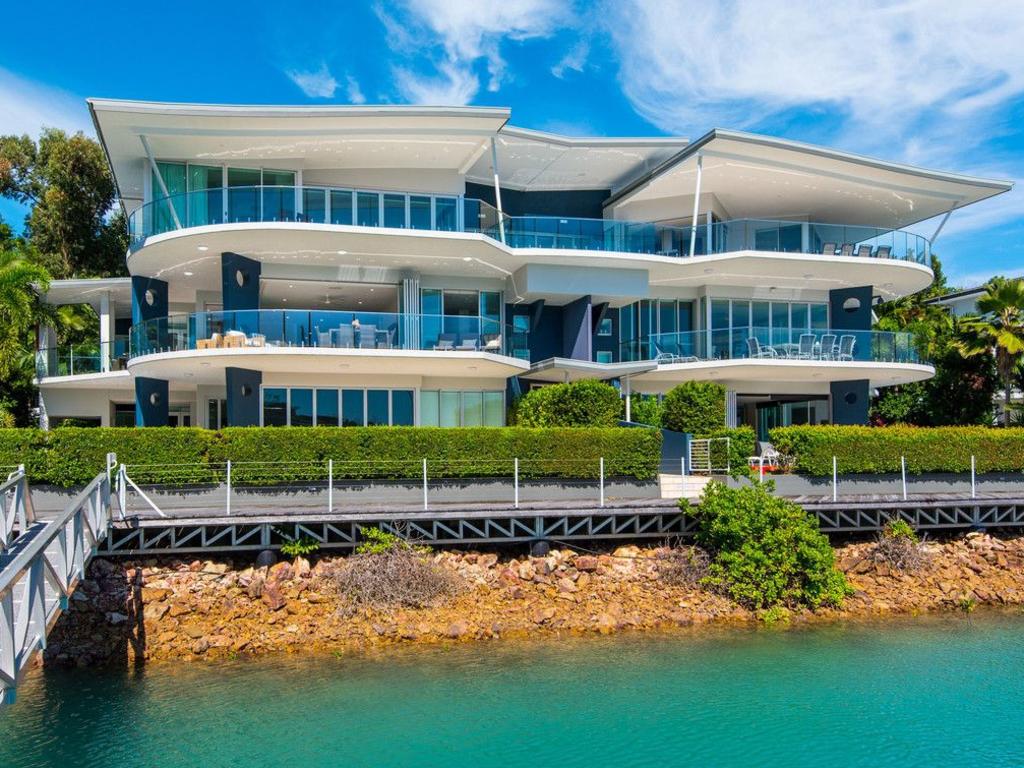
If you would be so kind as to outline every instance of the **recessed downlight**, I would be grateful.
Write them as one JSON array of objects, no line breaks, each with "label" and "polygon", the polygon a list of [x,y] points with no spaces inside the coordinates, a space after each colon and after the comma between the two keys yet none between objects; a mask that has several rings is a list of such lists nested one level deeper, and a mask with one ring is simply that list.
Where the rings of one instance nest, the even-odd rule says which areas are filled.
[{"label": "recessed downlight", "polygon": [[198,246],[197,245],[197,250],[201,252],[205,252],[209,250],[208,246],[202,245]]},{"label": "recessed downlight", "polygon": [[187,277],[193,276],[194,273],[191,271],[184,271],[183,274]]},{"label": "recessed downlight", "polygon": [[337,253],[339,255],[346,255],[347,253],[347,251],[343,250],[338,250]]},{"label": "recessed downlight", "polygon": [[463,258],[462,256],[462,260],[467,262],[472,261],[472,258],[467,256],[464,256]]}]

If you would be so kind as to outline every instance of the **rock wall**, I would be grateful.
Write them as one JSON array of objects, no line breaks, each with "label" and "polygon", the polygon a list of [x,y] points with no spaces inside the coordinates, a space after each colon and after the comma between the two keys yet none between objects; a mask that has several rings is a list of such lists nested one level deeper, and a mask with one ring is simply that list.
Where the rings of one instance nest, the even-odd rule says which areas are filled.
[{"label": "rock wall", "polygon": [[[185,561],[174,559],[134,561],[96,561],[49,638],[44,662],[66,665],[141,664],[147,660],[217,658],[272,652],[346,651],[404,642],[449,642],[545,635],[595,633],[704,625],[739,625],[756,623],[759,616],[704,588],[668,586],[658,576],[661,549],[627,546],[599,556],[558,549],[543,558],[503,559],[492,553],[439,552],[433,556],[440,566],[457,571],[466,586],[460,595],[437,607],[418,609],[340,611],[331,573],[341,558],[326,556],[311,564],[303,559],[258,569],[241,560]],[[837,547],[837,561],[857,592],[840,610],[801,611],[790,615],[792,623],[972,608],[976,605],[1024,606],[1024,537],[1001,539],[973,532],[962,538],[927,544],[927,565],[913,573],[900,573],[874,560],[872,542]]]}]

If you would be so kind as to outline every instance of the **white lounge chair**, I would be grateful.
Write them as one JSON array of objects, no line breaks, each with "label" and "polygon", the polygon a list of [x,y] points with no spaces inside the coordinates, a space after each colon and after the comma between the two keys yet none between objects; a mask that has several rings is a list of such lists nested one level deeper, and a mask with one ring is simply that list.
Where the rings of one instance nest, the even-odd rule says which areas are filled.
[{"label": "white lounge chair", "polygon": [[748,351],[748,357],[753,358],[777,358],[778,354],[776,350],[769,346],[762,346],[756,337],[748,337],[747,341]]}]

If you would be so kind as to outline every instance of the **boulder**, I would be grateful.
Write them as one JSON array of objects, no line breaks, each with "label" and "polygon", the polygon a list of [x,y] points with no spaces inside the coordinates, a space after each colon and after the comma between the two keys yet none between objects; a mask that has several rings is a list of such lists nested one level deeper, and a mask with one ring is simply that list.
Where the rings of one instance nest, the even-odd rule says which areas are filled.
[{"label": "boulder", "polygon": [[275,582],[269,582],[263,586],[261,598],[264,603],[273,611],[278,611],[285,607],[287,602],[279,585]]},{"label": "boulder", "polygon": [[599,563],[598,558],[590,555],[581,555],[574,560],[574,565],[577,570],[583,572],[593,572],[597,570]]}]

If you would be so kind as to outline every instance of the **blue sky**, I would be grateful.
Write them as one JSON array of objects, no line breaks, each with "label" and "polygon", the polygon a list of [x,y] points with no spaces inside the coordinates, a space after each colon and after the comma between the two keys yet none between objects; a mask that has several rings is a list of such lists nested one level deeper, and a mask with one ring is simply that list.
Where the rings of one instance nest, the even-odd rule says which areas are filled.
[{"label": "blue sky", "polygon": [[[788,0],[784,3],[670,0],[498,0],[394,0],[390,2],[181,2],[168,6],[157,3],[18,3],[4,10],[7,33],[0,49],[0,133],[36,133],[42,124],[93,132],[83,101],[86,96],[223,103],[418,103],[510,106],[515,125],[578,135],[678,135],[695,138],[713,127],[737,128],[808,141],[933,168],[1014,180],[1024,179],[1024,1],[1002,0],[955,4],[944,0]],[[953,215],[935,245],[954,284],[971,285],[997,273],[1024,274],[1024,186]],[[0,215],[16,225],[24,211],[0,202]],[[936,223],[926,222],[913,229],[930,237]]]}]

